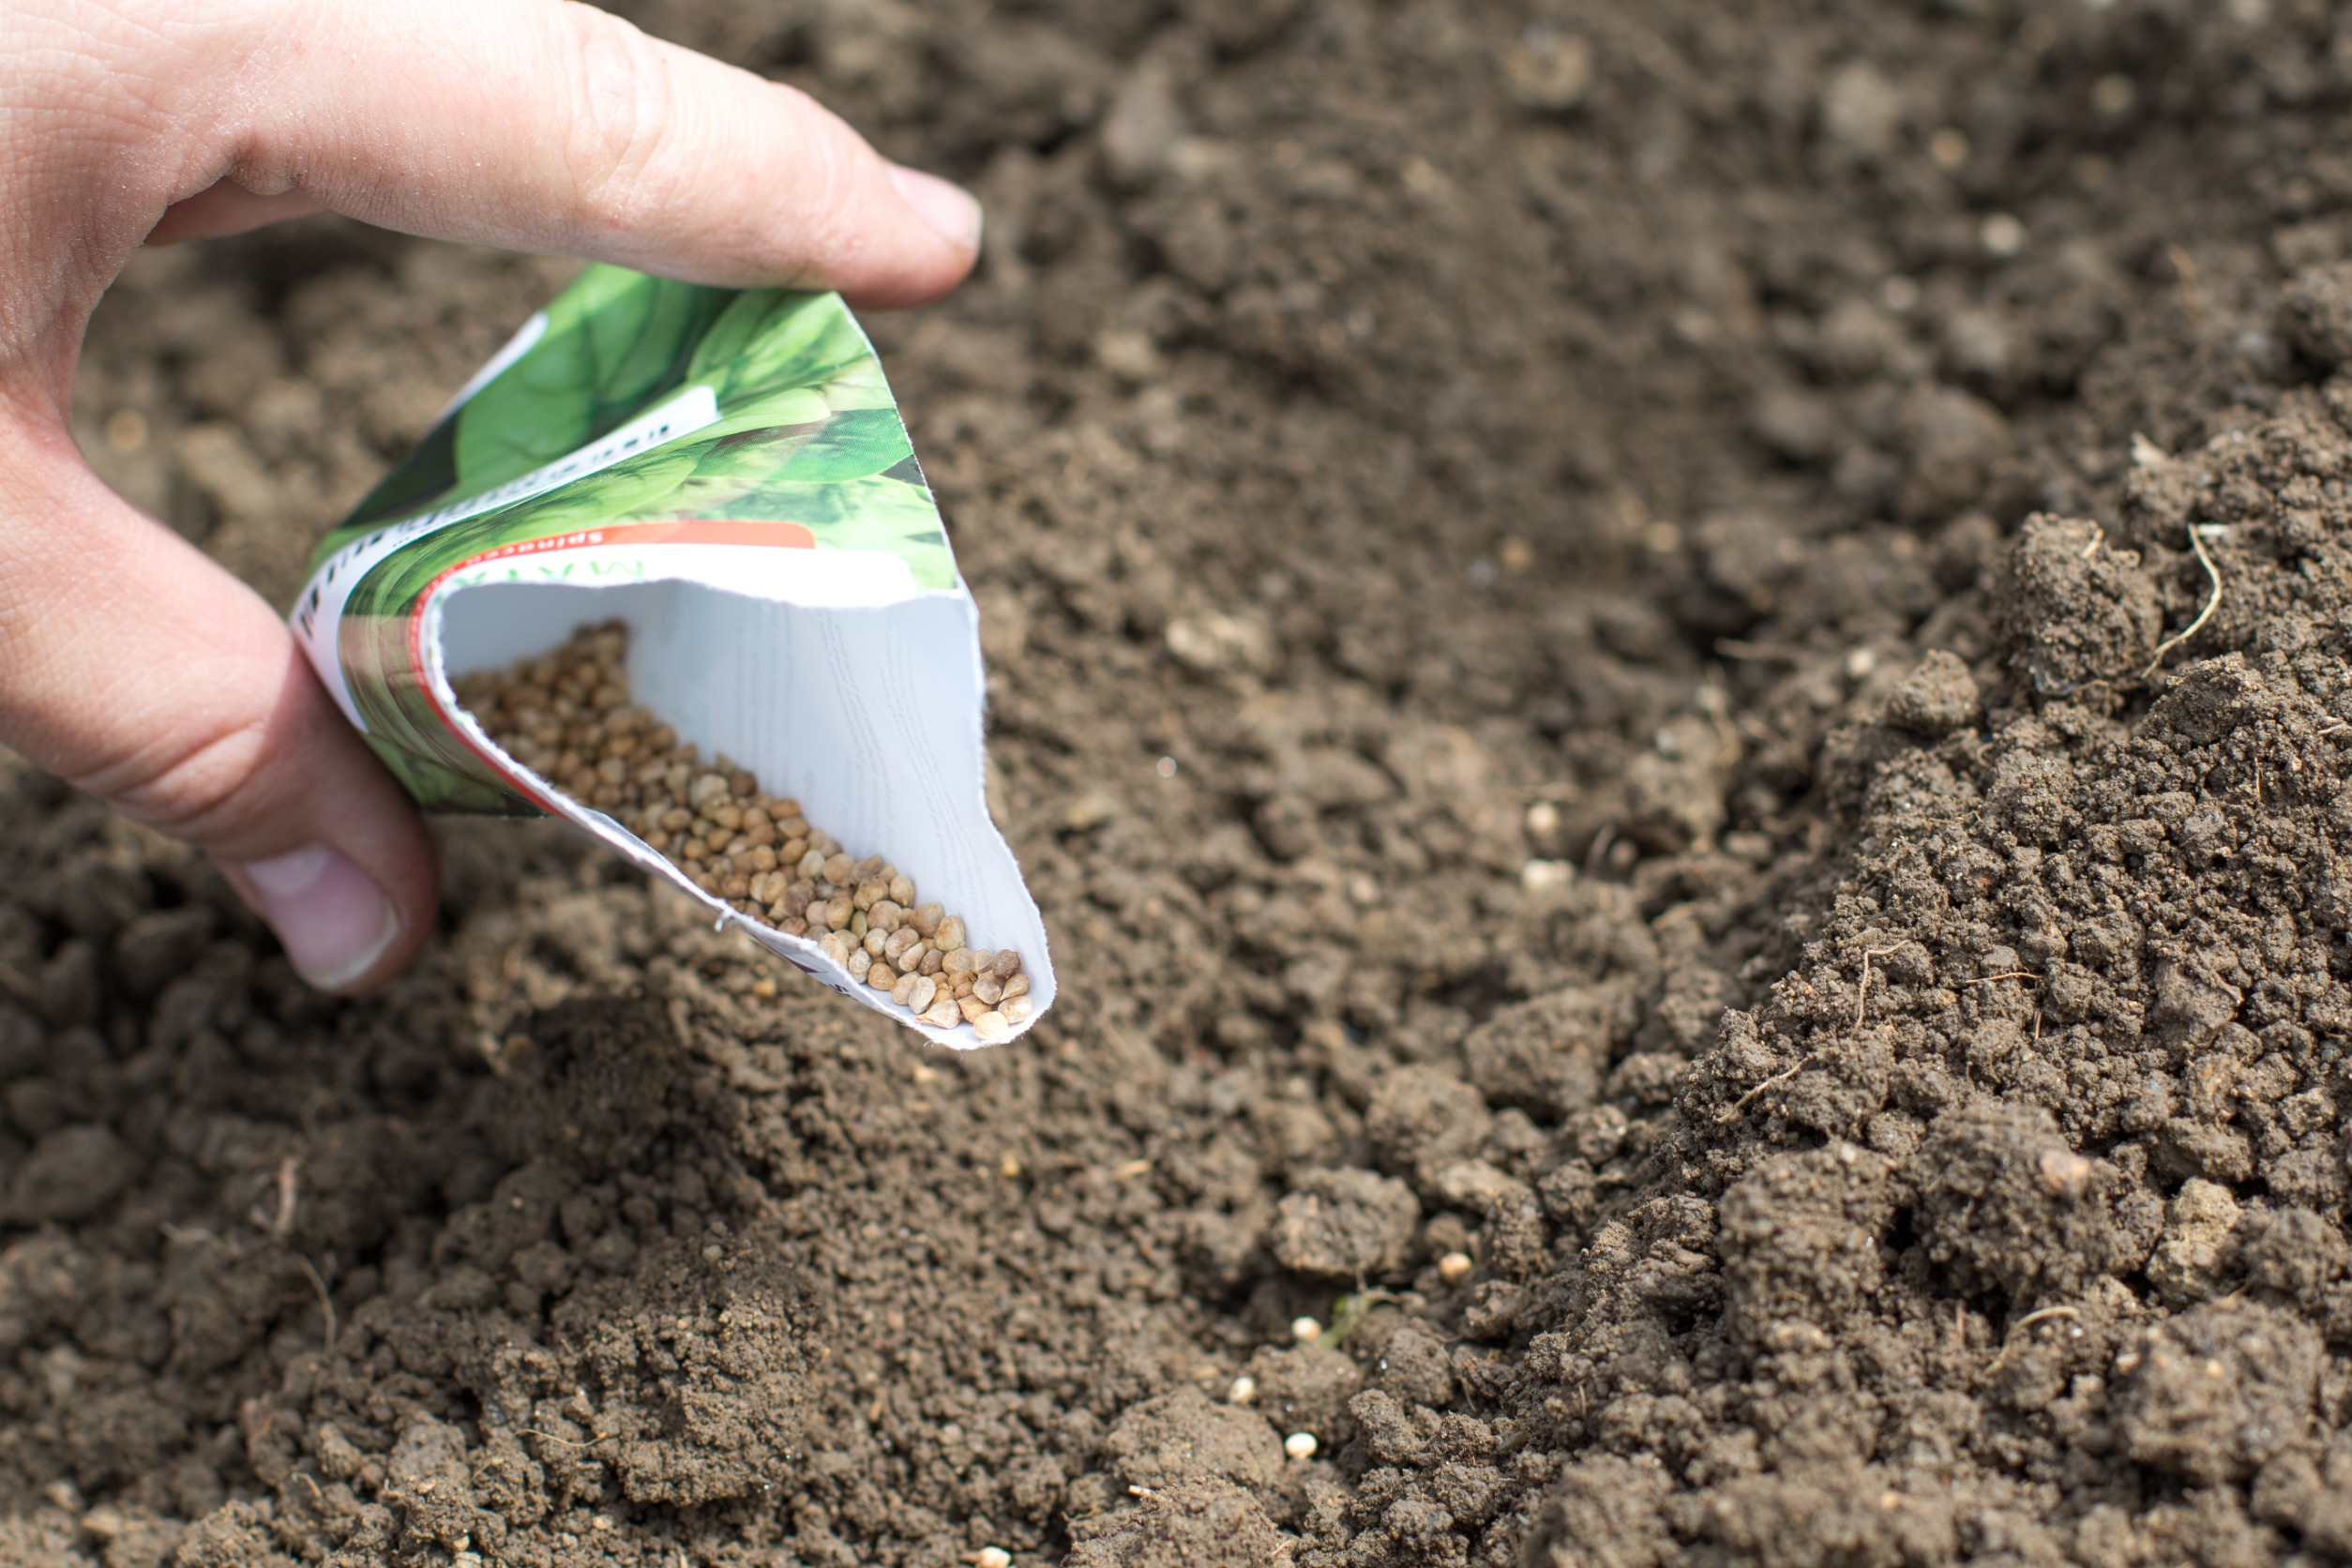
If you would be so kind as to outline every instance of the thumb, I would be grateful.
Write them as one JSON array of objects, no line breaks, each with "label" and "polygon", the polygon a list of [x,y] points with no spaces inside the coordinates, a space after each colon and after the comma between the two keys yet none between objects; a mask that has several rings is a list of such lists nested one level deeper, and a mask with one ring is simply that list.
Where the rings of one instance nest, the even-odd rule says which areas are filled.
[{"label": "thumb", "polygon": [[138,514],[92,476],[61,430],[0,426],[0,541],[11,566],[0,579],[0,743],[142,822],[210,852],[244,897],[274,926],[293,964],[311,984],[335,992],[366,990],[404,968],[431,929],[437,883],[433,843],[411,803],[325,695],[284,624],[262,598],[173,533]]}]

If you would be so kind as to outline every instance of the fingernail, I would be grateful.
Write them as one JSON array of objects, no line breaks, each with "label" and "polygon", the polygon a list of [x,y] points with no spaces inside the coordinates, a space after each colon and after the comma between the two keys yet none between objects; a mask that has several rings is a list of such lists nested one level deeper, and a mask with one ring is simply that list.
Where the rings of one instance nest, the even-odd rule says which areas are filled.
[{"label": "fingernail", "polygon": [[904,200],[940,234],[958,246],[977,249],[983,227],[983,211],[976,198],[958,185],[917,170],[893,164],[889,172],[894,184]]},{"label": "fingernail", "polygon": [[311,845],[283,855],[246,864],[241,868],[260,897],[265,917],[278,933],[291,963],[306,981],[322,989],[333,990],[359,979],[379,961],[400,934],[397,912],[381,889],[347,857],[323,845]]}]

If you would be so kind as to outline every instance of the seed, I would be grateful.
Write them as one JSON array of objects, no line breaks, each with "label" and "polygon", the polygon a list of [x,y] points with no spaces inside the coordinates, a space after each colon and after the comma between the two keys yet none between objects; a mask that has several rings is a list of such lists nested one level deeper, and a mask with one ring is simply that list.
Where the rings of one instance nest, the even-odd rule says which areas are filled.
[{"label": "seed", "polygon": [[985,1011],[972,1020],[976,1037],[984,1044],[997,1044],[1009,1037],[1010,1026],[1003,1014],[992,1009]]},{"label": "seed", "polygon": [[992,1042],[1033,1016],[1018,951],[972,948],[967,925],[935,901],[917,905],[916,882],[880,852],[856,856],[808,821],[799,799],[763,794],[755,775],[720,754],[708,761],[651,712],[632,704],[626,672],[629,628],[614,621],[580,627],[565,645],[508,668],[461,676],[457,684],[461,701],[516,761],[574,796],[606,812],[678,867],[688,882],[737,912],[792,936],[813,940],[829,958],[936,1028],[969,1023]]},{"label": "seed", "polygon": [[1240,1406],[1247,1406],[1254,1402],[1258,1390],[1254,1378],[1244,1373],[1233,1380],[1228,1391],[1229,1403]]},{"label": "seed", "polygon": [[1294,1341],[1303,1344],[1318,1339],[1322,1332],[1322,1326],[1318,1319],[1310,1316],[1301,1316],[1291,1320],[1290,1333]]},{"label": "seed", "polygon": [[1447,1285],[1456,1285],[1469,1276],[1475,1267],[1474,1261],[1467,1253],[1453,1250],[1439,1258],[1437,1267],[1440,1279]]},{"label": "seed", "polygon": [[1319,1446],[1318,1440],[1312,1433],[1301,1431],[1292,1433],[1284,1439],[1284,1451],[1291,1460],[1303,1462],[1313,1457]]},{"label": "seed", "polygon": [[1012,1568],[1014,1560],[1009,1552],[1001,1547],[990,1545],[982,1548],[972,1557],[972,1568]]}]

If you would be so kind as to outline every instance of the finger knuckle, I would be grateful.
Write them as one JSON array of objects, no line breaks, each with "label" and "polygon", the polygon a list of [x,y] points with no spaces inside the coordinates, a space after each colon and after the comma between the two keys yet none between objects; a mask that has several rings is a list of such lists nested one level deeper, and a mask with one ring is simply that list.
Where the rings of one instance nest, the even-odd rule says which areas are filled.
[{"label": "finger knuckle", "polygon": [[200,845],[232,837],[248,826],[252,810],[252,787],[271,750],[268,722],[259,718],[193,734],[154,748],[113,767],[73,780],[78,786],[113,801],[125,814],[161,832]]},{"label": "finger knuckle", "polygon": [[586,6],[565,7],[572,34],[575,91],[563,153],[574,190],[584,213],[606,222],[624,222],[641,199],[641,183],[672,131],[678,107],[668,64],[661,50],[633,25]]}]

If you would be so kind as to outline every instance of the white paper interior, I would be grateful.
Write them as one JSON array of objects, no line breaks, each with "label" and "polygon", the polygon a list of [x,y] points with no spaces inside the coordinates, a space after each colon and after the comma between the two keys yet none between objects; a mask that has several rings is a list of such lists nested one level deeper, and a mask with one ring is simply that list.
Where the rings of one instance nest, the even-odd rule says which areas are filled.
[{"label": "white paper interior", "polygon": [[[1031,977],[1033,1015],[1043,1015],[1055,994],[1044,927],[1010,850],[987,812],[981,721],[984,701],[974,608],[964,595],[928,594],[873,608],[812,607],[726,591],[696,580],[666,580],[599,587],[510,581],[453,588],[439,597],[442,666],[450,680],[549,652],[582,625],[619,618],[630,626],[628,674],[634,698],[710,757],[722,753],[756,774],[767,793],[796,796],[811,822],[836,836],[852,855],[884,854],[917,883],[918,896],[965,918],[972,946],[1018,948]],[[761,928],[754,933],[807,968],[815,947]],[[852,993],[909,1022],[883,994],[860,987]],[[957,1047],[973,1044],[969,1028],[926,1033]],[[846,976],[822,975],[847,990]]]}]

